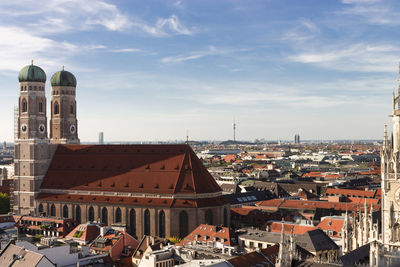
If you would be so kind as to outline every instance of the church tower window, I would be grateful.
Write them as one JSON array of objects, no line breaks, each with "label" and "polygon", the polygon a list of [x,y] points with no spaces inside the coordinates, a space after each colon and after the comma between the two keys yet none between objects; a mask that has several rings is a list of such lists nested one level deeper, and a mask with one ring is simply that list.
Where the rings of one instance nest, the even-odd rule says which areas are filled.
[{"label": "church tower window", "polygon": [[39,112],[43,112],[43,103],[41,102],[39,102]]},{"label": "church tower window", "polygon": [[131,209],[129,217],[130,221],[129,219],[130,225],[130,234],[132,235],[136,235],[136,214],[134,209]]},{"label": "church tower window", "polygon": [[27,112],[27,103],[26,99],[23,99],[22,102],[22,112]]},{"label": "church tower window", "polygon": [[73,105],[70,105],[70,114],[74,114],[74,109]]},{"label": "church tower window", "polygon": [[54,105],[54,113],[55,115],[59,114],[59,106],[58,102],[55,102]]}]

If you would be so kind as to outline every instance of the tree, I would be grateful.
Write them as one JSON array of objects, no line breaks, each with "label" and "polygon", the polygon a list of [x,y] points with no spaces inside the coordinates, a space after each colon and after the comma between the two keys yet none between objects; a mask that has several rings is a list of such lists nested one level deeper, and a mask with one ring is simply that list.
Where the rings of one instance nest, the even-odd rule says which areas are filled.
[{"label": "tree", "polygon": [[0,214],[7,214],[10,210],[10,196],[5,193],[0,193]]}]

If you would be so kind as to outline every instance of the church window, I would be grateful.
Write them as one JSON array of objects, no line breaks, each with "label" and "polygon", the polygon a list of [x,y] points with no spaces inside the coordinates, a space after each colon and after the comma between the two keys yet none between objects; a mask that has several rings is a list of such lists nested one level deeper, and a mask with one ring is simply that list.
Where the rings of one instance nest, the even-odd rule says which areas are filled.
[{"label": "church window", "polygon": [[80,206],[76,206],[75,213],[75,220],[79,223],[81,223],[81,210]]},{"label": "church window", "polygon": [[23,87],[22,85],[20,90],[23,91]]},{"label": "church window", "polygon": [[131,209],[129,216],[130,227],[129,230],[130,228],[130,233],[131,235],[135,235],[136,233],[136,214],[134,209]]},{"label": "church window", "polygon": [[56,209],[54,204],[52,204],[50,210],[50,216],[56,216]]},{"label": "church window", "polygon": [[144,213],[144,234],[146,235],[150,235],[150,213],[148,209],[146,209]]},{"label": "church window", "polygon": [[43,112],[43,103],[41,102],[39,102],[39,112]]},{"label": "church window", "polygon": [[163,210],[161,210],[159,214],[159,237],[165,237],[165,214]]},{"label": "church window", "polygon": [[64,218],[68,218],[69,214],[67,205],[64,205],[63,208],[63,216]]},{"label": "church window", "polygon": [[211,210],[207,210],[205,214],[205,223],[209,225],[213,225],[213,214]]},{"label": "church window", "polygon": [[73,105],[70,105],[70,114],[74,114],[74,109]]},{"label": "church window", "polygon": [[117,223],[121,223],[122,220],[121,215],[121,209],[119,208],[117,208],[115,214],[115,222]]},{"label": "church window", "polygon": [[228,219],[227,212],[226,208],[224,208],[223,219],[224,226],[228,226]]},{"label": "church window", "polygon": [[102,212],[101,222],[107,225],[108,223],[108,212],[106,207],[103,207]]},{"label": "church window", "polygon": [[41,204],[39,204],[38,211],[39,209],[39,214],[42,213],[43,213],[43,205]]},{"label": "church window", "polygon": [[27,112],[27,103],[26,99],[23,99],[22,102],[22,112]]},{"label": "church window", "polygon": [[55,102],[54,105],[54,114],[59,114],[59,106],[58,102]]},{"label": "church window", "polygon": [[90,207],[88,212],[89,216],[87,217],[89,217],[89,221],[94,221],[94,208],[92,207]]},{"label": "church window", "polygon": [[181,211],[179,215],[179,237],[182,238],[186,237],[188,234],[188,215],[186,211]]}]

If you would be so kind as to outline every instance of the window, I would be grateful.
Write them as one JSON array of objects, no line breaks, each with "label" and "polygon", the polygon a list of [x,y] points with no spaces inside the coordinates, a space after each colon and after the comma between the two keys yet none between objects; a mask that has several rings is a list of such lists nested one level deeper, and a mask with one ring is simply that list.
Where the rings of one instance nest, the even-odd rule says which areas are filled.
[{"label": "window", "polygon": [[262,248],[263,246],[263,244],[259,242],[258,244],[258,248]]},{"label": "window", "polygon": [[207,210],[205,214],[205,223],[209,225],[213,225],[213,215],[211,210]]},{"label": "window", "polygon": [[121,218],[121,209],[119,208],[117,208],[115,214],[115,222],[117,223],[121,223],[122,219]]},{"label": "window", "polygon": [[146,209],[144,213],[144,234],[146,235],[150,235],[150,213],[148,209]]},{"label": "window", "polygon": [[56,216],[56,209],[54,204],[52,204],[50,210],[50,216]]},{"label": "window", "polygon": [[75,215],[75,220],[79,223],[81,223],[81,210],[80,206],[77,206],[75,210],[76,211],[75,213],[76,217]]},{"label": "window", "polygon": [[228,219],[227,210],[228,209],[224,208],[223,216],[223,220],[224,226],[228,226]]},{"label": "window", "polygon": [[165,214],[163,210],[161,210],[159,214],[159,237],[165,237]]},{"label": "window", "polygon": [[136,214],[134,209],[131,209],[129,216],[130,227],[129,230],[130,228],[130,233],[131,235],[135,235],[136,233]]},{"label": "window", "polygon": [[65,218],[68,218],[69,214],[67,205],[64,205],[63,208],[63,212],[62,216]]},{"label": "window", "polygon": [[70,105],[70,114],[74,114],[74,109],[73,105]]},{"label": "window", "polygon": [[58,102],[55,102],[54,105],[54,114],[59,114],[59,106]]},{"label": "window", "polygon": [[92,207],[90,207],[88,213],[89,214],[88,217],[89,221],[94,221],[94,208]]},{"label": "window", "polygon": [[106,207],[103,207],[102,212],[101,222],[107,225],[108,223],[108,212]]},{"label": "window", "polygon": [[39,102],[39,112],[43,112],[43,103],[41,102]]},{"label": "window", "polygon": [[23,99],[22,102],[22,112],[27,112],[27,103],[26,99]]},{"label": "window", "polygon": [[43,213],[43,205],[41,204],[39,204],[38,211],[39,209],[39,214],[42,213]]},{"label": "window", "polygon": [[249,243],[249,247],[252,248],[254,247],[254,242],[250,241]]},{"label": "window", "polygon": [[186,211],[181,211],[179,215],[179,237],[182,238],[186,237],[188,234],[188,215]]}]

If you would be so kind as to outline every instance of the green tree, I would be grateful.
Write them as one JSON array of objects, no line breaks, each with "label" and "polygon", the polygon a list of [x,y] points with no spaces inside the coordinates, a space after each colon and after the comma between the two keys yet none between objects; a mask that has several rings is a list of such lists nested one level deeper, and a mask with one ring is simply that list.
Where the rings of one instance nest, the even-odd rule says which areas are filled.
[{"label": "green tree", "polygon": [[4,193],[0,193],[0,214],[7,214],[10,210],[10,196],[8,194]]}]

